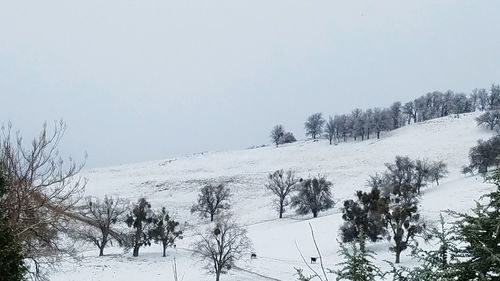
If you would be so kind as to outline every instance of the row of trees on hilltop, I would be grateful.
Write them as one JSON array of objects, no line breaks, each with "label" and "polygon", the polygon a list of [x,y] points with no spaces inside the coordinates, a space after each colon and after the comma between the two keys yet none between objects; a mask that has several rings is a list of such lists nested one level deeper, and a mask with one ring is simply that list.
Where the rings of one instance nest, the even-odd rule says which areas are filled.
[{"label": "row of trees on hilltop", "polygon": [[[441,92],[437,91],[429,93],[406,103],[396,102],[386,108],[372,108],[365,110],[358,108],[354,109],[348,114],[342,114],[331,116],[326,120],[321,113],[317,113],[310,115],[304,125],[305,129],[305,134],[313,139],[326,138],[331,144],[335,141],[342,141],[346,142],[348,139],[361,140],[369,139],[374,136],[380,138],[381,132],[393,130],[412,123],[416,123],[436,118],[452,115],[459,117],[460,114],[469,112],[490,110],[494,110],[500,108],[500,85],[493,84],[489,90],[483,89],[474,89],[471,94],[467,95],[463,93],[456,93],[452,91]],[[277,128],[283,129],[283,125],[276,125],[271,132],[271,138],[276,145],[282,144],[281,140],[283,135]],[[498,119],[498,115],[493,118]]]}]

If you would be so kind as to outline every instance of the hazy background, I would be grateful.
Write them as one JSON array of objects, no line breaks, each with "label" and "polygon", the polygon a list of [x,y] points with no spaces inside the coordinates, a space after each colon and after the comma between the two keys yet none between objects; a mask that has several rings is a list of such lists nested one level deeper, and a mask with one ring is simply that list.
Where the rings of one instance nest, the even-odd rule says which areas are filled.
[{"label": "hazy background", "polygon": [[326,115],[348,112],[355,107],[385,106],[396,100],[406,101],[433,90],[451,90],[468,93],[475,87],[488,87],[493,83],[500,83],[500,1],[293,1],[234,1],[154,1],[100,0],[64,1],[0,1],[0,122],[10,121],[28,137],[39,130],[43,122],[62,118],[70,125],[61,147],[63,153],[79,158],[87,151],[89,155],[87,168],[156,159],[203,151],[237,149],[270,142],[268,135],[273,125],[281,123],[299,138],[303,138],[303,122],[310,113],[322,112]]}]

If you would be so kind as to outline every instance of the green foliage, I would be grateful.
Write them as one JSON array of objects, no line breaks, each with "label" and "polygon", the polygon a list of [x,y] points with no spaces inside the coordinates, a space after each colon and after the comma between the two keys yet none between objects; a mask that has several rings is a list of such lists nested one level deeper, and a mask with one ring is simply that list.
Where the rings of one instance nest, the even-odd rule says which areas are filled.
[{"label": "green foliage", "polygon": [[6,213],[3,209],[3,196],[6,191],[6,184],[1,169],[0,170],[0,279],[3,280],[15,281],[24,280],[27,273],[27,269],[24,262],[24,258],[21,245],[10,227],[9,227],[7,219],[2,215]]},{"label": "green foliage", "polygon": [[141,198],[133,209],[131,213],[127,215],[126,221],[125,221],[128,226],[134,229],[134,232],[130,236],[131,243],[133,247],[133,256],[136,257],[139,255],[139,251],[140,247],[145,245],[150,246],[151,244],[151,240],[146,230],[148,225],[152,223],[153,219],[152,218],[151,204],[144,198]]},{"label": "green foliage", "polygon": [[382,278],[384,277],[384,273],[370,261],[374,259],[374,253],[366,249],[365,244],[365,239],[362,232],[355,241],[349,243],[349,247],[342,243],[340,245],[341,249],[337,252],[344,260],[344,262],[340,263],[341,269],[332,272],[336,273],[338,281],[342,280],[361,281],[371,281],[376,280],[377,277]]},{"label": "green foliage", "polygon": [[342,242],[350,242],[355,241],[362,233],[364,239],[369,238],[373,243],[383,238],[387,234],[386,226],[387,226],[384,215],[387,208],[387,200],[382,196],[378,188],[371,188],[373,189],[369,192],[356,191],[357,200],[345,200],[342,210],[343,214],[342,217],[345,222],[341,227],[340,230],[342,238]]},{"label": "green foliage", "polygon": [[472,214],[461,214],[454,213],[460,218],[457,224],[457,233],[462,244],[457,253],[459,260],[454,266],[456,280],[500,280],[500,169],[497,169],[492,176],[487,179],[495,184],[497,189],[489,194],[481,197],[481,201],[476,202],[476,207],[472,210]]},{"label": "green foliage", "polygon": [[314,279],[316,277],[313,275],[308,277],[304,275],[303,270],[304,269],[296,268],[295,267],[296,272],[295,276],[296,274],[298,277],[297,281],[310,281]]},{"label": "green foliage", "polygon": [[160,213],[154,215],[153,222],[154,227],[150,230],[148,235],[157,243],[161,243],[163,248],[163,257],[167,256],[166,255],[166,249],[169,247],[174,247],[176,239],[183,239],[183,232],[180,228],[180,223],[172,218],[167,212],[165,207],[163,207]]}]

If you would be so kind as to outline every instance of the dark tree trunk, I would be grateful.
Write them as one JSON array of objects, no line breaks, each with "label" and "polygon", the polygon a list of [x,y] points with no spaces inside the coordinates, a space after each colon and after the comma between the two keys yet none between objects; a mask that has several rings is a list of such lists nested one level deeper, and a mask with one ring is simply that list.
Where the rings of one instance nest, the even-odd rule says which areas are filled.
[{"label": "dark tree trunk", "polygon": [[400,263],[400,258],[401,252],[397,246],[396,248],[396,258],[395,263],[398,264]]},{"label": "dark tree trunk", "polygon": [[316,217],[317,219],[318,213],[317,211],[313,211],[313,216],[315,219]]},{"label": "dark tree trunk", "polygon": [[281,219],[283,215],[284,209],[283,203],[284,204],[282,200],[280,201],[279,214],[279,218]]},{"label": "dark tree trunk", "polygon": [[98,245],[100,252],[99,251],[99,256],[103,256],[104,254],[104,248],[106,247],[108,240],[108,234],[105,232],[102,237],[102,241],[101,245]]},{"label": "dark tree trunk", "polygon": [[163,242],[163,257],[166,257],[166,250],[167,246],[165,242]]},{"label": "dark tree trunk", "polygon": [[210,221],[213,222],[214,218],[214,213],[211,213],[210,216]]},{"label": "dark tree trunk", "polygon": [[380,139],[380,133],[381,132],[377,131],[377,139]]},{"label": "dark tree trunk", "polygon": [[133,253],[133,257],[138,257],[139,255],[139,250],[140,246],[136,245],[135,247],[134,245]]}]

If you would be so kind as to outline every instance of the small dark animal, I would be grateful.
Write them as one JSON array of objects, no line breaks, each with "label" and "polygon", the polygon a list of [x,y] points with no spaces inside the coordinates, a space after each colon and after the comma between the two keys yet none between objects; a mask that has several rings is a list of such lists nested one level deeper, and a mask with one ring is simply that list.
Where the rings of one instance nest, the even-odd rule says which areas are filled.
[{"label": "small dark animal", "polygon": [[311,264],[315,264],[317,262],[317,258],[315,257],[311,257]]},{"label": "small dark animal", "polygon": [[256,259],[257,258],[257,254],[255,253],[251,253],[251,259]]}]

